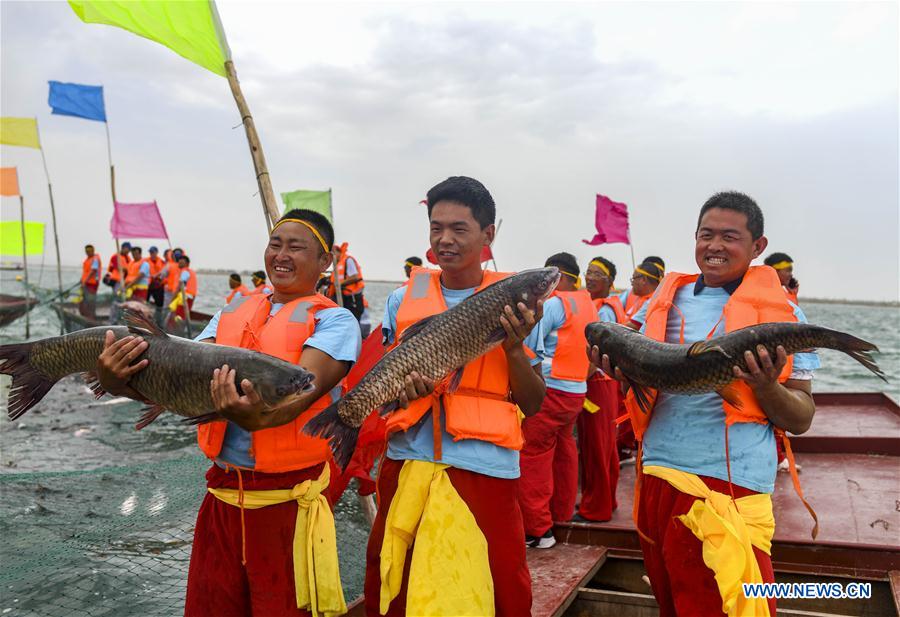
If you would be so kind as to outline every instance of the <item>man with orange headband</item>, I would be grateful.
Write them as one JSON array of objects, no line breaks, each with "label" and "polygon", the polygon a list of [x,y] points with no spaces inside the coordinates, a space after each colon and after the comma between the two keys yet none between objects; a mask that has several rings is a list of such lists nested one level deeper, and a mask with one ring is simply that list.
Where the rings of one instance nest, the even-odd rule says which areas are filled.
[{"label": "man with orange headband", "polygon": [[[333,517],[326,498],[330,472],[328,442],[302,434],[304,423],[339,397],[342,380],[359,354],[360,332],[354,316],[314,291],[319,274],[331,266],[333,233],[330,223],[320,214],[305,210],[290,210],[273,228],[264,253],[264,261],[273,289],[273,294],[240,295],[214,316],[197,340],[256,350],[302,366],[314,375],[314,390],[298,395],[279,408],[268,409],[249,380],[235,384],[235,370],[227,365],[215,370],[209,383],[216,413],[197,430],[200,450],[214,462],[206,474],[208,491],[198,514],[188,577],[185,610],[187,617],[270,615],[274,616],[337,615],[346,612],[339,575]],[[140,337],[126,337],[115,343],[110,331],[98,365],[102,385],[110,392],[142,399],[128,384],[129,377],[148,364],[146,359],[131,365],[148,346]],[[163,410],[153,407],[144,418],[146,422]]]},{"label": "man with orange headband", "polygon": [[556,542],[552,532],[553,521],[568,521],[573,517],[577,496],[578,474],[578,455],[574,435],[574,427],[584,402],[589,363],[583,351],[586,345],[585,326],[597,320],[597,311],[588,292],[580,287],[580,269],[574,256],[563,251],[546,259],[545,267],[556,266],[562,275],[555,292],[545,303],[540,328],[533,331],[526,343],[532,348],[543,348],[542,372],[546,386],[546,394],[539,412],[523,421],[524,444],[520,456],[521,476],[519,484],[519,502],[523,516],[527,546],[537,548],[551,548]]},{"label": "man with orange headband", "polygon": [[[770,553],[775,527],[771,496],[775,482],[775,432],[805,433],[816,411],[811,392],[812,370],[819,364],[815,354],[799,353],[789,358],[781,346],[771,355],[762,346],[745,354],[747,372],[733,366],[734,382],[723,392],[687,395],[645,390],[647,404],[640,406],[632,390],[626,397],[626,407],[640,445],[635,498],[636,518],[645,564],[661,617],[680,615],[773,615],[776,601],[745,598],[741,583],[772,583],[774,578]],[[691,344],[759,323],[804,321],[802,314],[787,301],[775,272],[770,267],[750,265],[767,247],[762,210],[750,196],[731,191],[713,195],[700,209],[695,235],[695,258],[699,274],[669,273],[635,319],[643,324],[642,333],[656,341]],[[613,375],[609,362],[594,346],[591,359],[608,375]],[[617,369],[615,378],[624,379]]]}]

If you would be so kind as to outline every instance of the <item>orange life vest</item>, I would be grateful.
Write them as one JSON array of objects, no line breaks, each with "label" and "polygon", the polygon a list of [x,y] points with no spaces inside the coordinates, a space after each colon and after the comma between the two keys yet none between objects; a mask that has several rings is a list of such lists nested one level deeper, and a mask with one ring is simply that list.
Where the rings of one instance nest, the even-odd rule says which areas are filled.
[{"label": "orange life vest", "polygon": [[[364,290],[365,284],[362,278],[362,272],[358,261],[347,254],[347,245],[345,242],[340,248],[340,255],[334,267],[334,270],[341,282],[341,287],[342,295],[354,295]],[[360,278],[360,280],[349,285],[342,284],[346,276],[346,266],[348,259],[353,259],[357,268],[357,274]],[[334,296],[335,290],[334,272],[331,277],[331,282],[328,291],[328,295]]]},{"label": "orange life vest", "polygon": [[[507,360],[503,348],[498,346],[465,366],[459,386],[454,393],[438,393],[413,401],[407,409],[398,409],[387,420],[387,433],[407,429],[417,423],[428,410],[440,413],[442,407],[445,417],[446,430],[458,441],[464,439],[480,439],[513,450],[520,450],[524,443],[517,406],[511,399]],[[408,327],[420,320],[447,311],[447,306],[441,290],[440,270],[414,267],[397,313],[396,341]],[[478,291],[511,275],[485,270]],[[435,454],[439,459],[440,433],[435,430]],[[435,427],[440,425],[434,412]]]},{"label": "orange life vest", "polygon": [[[148,261],[146,257],[139,260],[134,260],[128,264],[126,276],[126,283],[130,284],[135,281],[140,277],[140,269],[142,264]],[[140,285],[135,285],[135,288],[142,289],[147,288],[149,284],[149,279]]]},{"label": "orange life vest", "polygon": [[177,262],[172,259],[168,260],[166,265],[168,269],[165,286],[166,290],[174,294],[178,292],[180,281],[180,268]]},{"label": "orange life vest", "polygon": [[798,306],[798,297],[797,293],[790,291],[787,287],[783,287],[785,293],[789,301]]},{"label": "orange life vest", "polygon": [[[741,283],[726,303],[722,315],[726,333],[748,326],[769,322],[796,322],[794,310],[787,301],[778,281],[775,271],[766,266],[753,266],[747,271]],[[668,273],[647,309],[644,334],[657,341],[665,341],[669,311],[673,307],[674,295],[680,287],[696,281],[699,275],[694,274]],[[742,402],[741,410],[723,400],[723,407],[728,427],[737,422],[769,423],[768,418],[759,405],[749,386],[741,380],[735,380],[731,385]],[[652,410],[645,414],[638,406],[633,393],[629,391],[625,403],[636,438],[640,441],[650,421]],[[779,378],[782,383],[791,375],[793,361],[791,355]],[[657,392],[650,389],[650,402],[655,405]]]},{"label": "orange life vest", "polygon": [[[275,315],[270,317],[271,303],[267,295],[240,296],[222,310],[215,338],[217,344],[257,350],[295,364],[299,363],[305,342],[311,337],[315,329],[315,313],[321,309],[337,307],[335,303],[320,295],[302,297],[285,304]],[[331,404],[330,393],[325,393],[290,423],[280,426],[251,432],[251,454],[255,458],[255,471],[274,473],[302,469],[324,462],[331,456],[327,440],[305,435],[301,430],[308,421]],[[207,457],[214,459],[221,453],[228,422],[221,420],[198,426],[198,445]]]},{"label": "orange life vest", "polygon": [[589,293],[585,290],[555,291],[553,295],[561,300],[565,313],[565,323],[557,330],[557,344],[551,367],[550,377],[561,380],[582,382],[586,380],[590,362],[585,350],[586,345],[585,328],[588,324],[598,321],[597,312]]},{"label": "orange life vest", "polygon": [[264,295],[271,294],[273,289],[264,283],[257,286],[251,291],[248,293],[251,295],[257,295],[262,294]]},{"label": "orange life vest", "polygon": [[[102,261],[99,255],[95,253],[94,255],[87,257],[83,262],[81,281],[82,284],[91,286],[99,284],[99,273],[102,266]],[[96,263],[96,273],[92,274],[91,272],[93,263]]]},{"label": "orange life vest", "polygon": [[[187,296],[196,298],[197,290],[197,280],[196,273],[189,267],[185,269],[189,274],[189,278],[185,283],[185,293]],[[180,271],[179,273],[179,288],[180,286]]]},{"label": "orange life vest", "polygon": [[167,263],[159,257],[155,259],[149,257],[145,259],[149,265],[150,269],[150,275],[151,279],[161,272]]},{"label": "orange life vest", "polygon": [[611,307],[615,314],[616,323],[624,324],[629,320],[620,298],[616,295],[611,294],[604,298],[598,298],[593,300],[597,312],[605,305]]},{"label": "orange life vest", "polygon": [[642,307],[652,296],[652,294],[641,296],[637,296],[633,291],[629,291],[628,295],[626,296],[626,300],[624,308],[627,318],[631,318],[635,316]]},{"label": "orange life vest", "polygon": [[247,287],[242,284],[231,291],[226,298],[226,304],[230,304],[233,299],[234,299],[235,295],[239,293],[243,296],[248,296],[252,294],[247,288]]},{"label": "orange life vest", "polygon": [[121,264],[121,269],[123,274],[127,272],[128,265],[131,263],[132,259],[129,255],[124,255],[117,253],[110,258],[108,269],[109,276],[111,281],[118,282],[120,279],[119,260],[124,260]]}]

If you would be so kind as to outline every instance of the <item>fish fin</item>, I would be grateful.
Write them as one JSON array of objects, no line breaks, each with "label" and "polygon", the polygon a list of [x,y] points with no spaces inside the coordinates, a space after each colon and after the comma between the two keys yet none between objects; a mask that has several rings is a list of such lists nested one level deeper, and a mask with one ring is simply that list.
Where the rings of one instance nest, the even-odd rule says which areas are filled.
[{"label": "fish fin", "polygon": [[328,440],[335,462],[342,471],[346,468],[355,450],[357,440],[359,433],[359,427],[351,427],[344,422],[338,412],[340,400],[333,403],[327,408],[309,420],[304,426],[302,430],[305,434],[322,438]]},{"label": "fish fin", "polygon": [[95,371],[89,371],[82,374],[82,378],[97,400],[98,400],[107,394],[99,382],[99,377]]},{"label": "fish fin", "polygon": [[878,347],[872,343],[846,333],[822,328],[828,334],[828,344],[818,346],[844,352],[869,370],[881,379],[886,382],[888,381],[885,374],[871,357],[871,352],[879,352]]},{"label": "fish fin", "polygon": [[127,307],[123,308],[124,322],[131,334],[142,336],[160,336],[168,338],[170,336],[154,322],[140,312]]},{"label": "fish fin", "polygon": [[184,424],[193,426],[202,425],[215,421],[225,419],[217,412],[210,412],[202,415],[182,419],[182,423]]},{"label": "fish fin", "polygon": [[398,398],[381,406],[378,410],[379,416],[383,416],[396,410],[401,406]]},{"label": "fish fin", "polygon": [[58,380],[46,376],[30,363],[30,354],[33,343],[20,343],[0,346],[0,374],[6,374],[12,377],[8,398],[8,416],[9,420],[15,420],[25,413],[42,399]]},{"label": "fish fin", "polygon": [[486,338],[485,343],[489,345],[503,341],[507,336],[506,331],[501,325],[498,328],[489,333]]},{"label": "fish fin", "polygon": [[141,430],[156,420],[160,414],[161,414],[165,411],[164,407],[154,403],[152,403],[142,409],[144,412],[135,426],[135,430]]},{"label": "fish fin", "polygon": [[449,376],[449,384],[447,390],[447,392],[451,394],[455,393],[461,383],[462,377],[464,371],[464,367],[460,367]]},{"label": "fish fin", "polygon": [[687,353],[689,357],[697,356],[705,353],[716,352],[721,354],[725,357],[731,359],[731,355],[726,352],[720,345],[713,345],[708,341],[698,341],[690,346]]},{"label": "fish fin", "polygon": [[637,403],[642,412],[646,414],[650,412],[652,406],[649,395],[646,388],[634,381],[626,375],[625,378],[633,392]]},{"label": "fish fin", "polygon": [[743,407],[741,396],[735,385],[735,382],[731,382],[723,387],[716,391],[719,396],[731,405],[739,409]]},{"label": "fish fin", "polygon": [[398,343],[403,343],[420,333],[435,316],[436,315],[426,317],[418,321],[407,328],[402,332],[398,340]]}]

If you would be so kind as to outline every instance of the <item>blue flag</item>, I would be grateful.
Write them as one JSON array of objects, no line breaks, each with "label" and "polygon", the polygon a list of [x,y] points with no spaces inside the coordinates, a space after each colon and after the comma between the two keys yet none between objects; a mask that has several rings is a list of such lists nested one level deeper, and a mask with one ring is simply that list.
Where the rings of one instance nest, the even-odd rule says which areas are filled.
[{"label": "blue flag", "polygon": [[53,81],[49,81],[50,88],[48,102],[52,109],[53,114],[77,117],[97,121],[106,122],[106,117],[102,86],[91,86]]}]

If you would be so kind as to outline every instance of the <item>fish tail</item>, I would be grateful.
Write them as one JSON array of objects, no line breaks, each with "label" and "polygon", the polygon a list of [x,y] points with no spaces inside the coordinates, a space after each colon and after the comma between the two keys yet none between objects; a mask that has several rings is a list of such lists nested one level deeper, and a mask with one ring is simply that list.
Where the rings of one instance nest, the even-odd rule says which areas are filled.
[{"label": "fish tail", "polygon": [[302,429],[305,434],[322,438],[328,440],[336,463],[341,469],[345,469],[350,460],[355,449],[360,427],[352,427],[346,424],[341,418],[338,411],[340,401],[337,401],[308,421]]},{"label": "fish tail", "polygon": [[861,364],[881,379],[887,382],[886,376],[871,356],[871,352],[879,352],[878,347],[874,344],[846,333],[838,331],[825,329],[826,335],[826,342],[818,346],[844,352]]},{"label": "fish tail", "polygon": [[58,380],[46,376],[34,367],[30,362],[30,356],[33,343],[20,343],[0,346],[0,374],[11,375],[12,381],[9,392],[8,405],[8,416],[9,420],[15,420],[25,413],[42,399]]}]

